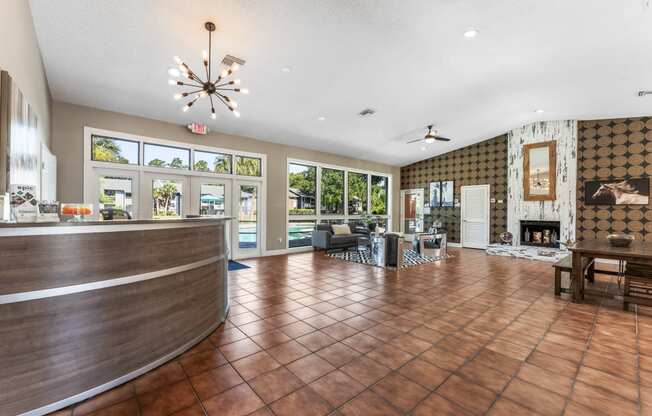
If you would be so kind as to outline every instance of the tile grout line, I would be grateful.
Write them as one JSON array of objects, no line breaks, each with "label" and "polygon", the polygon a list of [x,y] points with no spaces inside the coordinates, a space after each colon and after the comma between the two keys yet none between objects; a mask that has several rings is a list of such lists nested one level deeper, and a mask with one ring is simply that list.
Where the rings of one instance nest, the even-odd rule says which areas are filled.
[{"label": "tile grout line", "polygon": [[[579,374],[582,369],[587,354],[594,334],[596,330],[598,318],[603,305],[606,298],[601,296],[600,302],[597,307],[597,309],[593,317],[591,329],[589,336],[585,344],[585,348],[580,359],[579,363],[571,384],[571,389],[569,394],[565,400],[565,404],[562,413],[563,416],[565,414],[569,404],[573,401],[572,399]],[[609,288],[612,283],[612,278],[610,278],[609,282],[604,289],[605,293],[608,293]]]}]

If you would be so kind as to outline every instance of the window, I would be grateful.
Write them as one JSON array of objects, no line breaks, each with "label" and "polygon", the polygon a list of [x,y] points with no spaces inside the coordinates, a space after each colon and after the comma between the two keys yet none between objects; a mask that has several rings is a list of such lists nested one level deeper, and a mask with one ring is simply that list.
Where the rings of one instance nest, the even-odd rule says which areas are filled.
[{"label": "window", "polygon": [[315,227],[316,221],[312,220],[290,220],[288,226],[288,243],[290,248],[299,247],[311,246],[312,242],[312,232]]},{"label": "window", "polygon": [[182,148],[144,143],[144,164],[147,166],[180,169],[189,169],[190,165],[190,150]]},{"label": "window", "polygon": [[102,175],[98,177],[99,183],[99,191],[98,206],[100,210],[109,208],[118,209],[127,212],[130,216],[135,217],[134,213],[133,198],[132,194],[133,184],[132,178],[115,176]]},{"label": "window", "polygon": [[200,184],[200,205],[199,214],[202,216],[208,216],[225,215],[225,185],[221,184]]},{"label": "window", "polygon": [[321,173],[321,214],[328,215],[344,215],[344,171],[340,170],[326,168],[322,168]]},{"label": "window", "polygon": [[367,212],[368,179],[368,175],[354,172],[348,172],[348,213],[351,215],[359,215]]},{"label": "window", "polygon": [[139,142],[93,135],[91,139],[91,159],[94,161],[108,162],[113,163],[139,165]]},{"label": "window", "polygon": [[249,176],[255,176],[259,177],[262,176],[261,171],[261,159],[259,158],[249,157],[237,155],[235,157],[235,169],[236,175]]},{"label": "window", "polygon": [[288,167],[288,211],[290,215],[315,215],[316,211],[316,167],[290,163]]},{"label": "window", "polygon": [[182,182],[180,181],[161,179],[156,179],[152,181],[153,219],[174,218],[180,218],[182,214],[181,202],[182,204]]},{"label": "window", "polygon": [[387,215],[387,209],[388,181],[386,177],[381,176],[377,176],[371,175],[371,215]]},{"label": "window", "polygon": [[221,174],[230,174],[232,170],[232,156],[227,154],[199,151],[195,150],[194,153],[194,159],[193,170],[197,171],[218,173]]},{"label": "window", "polygon": [[240,185],[240,195],[238,219],[238,234],[239,248],[244,249],[257,247],[257,220],[258,200],[257,196],[258,188],[256,185]]}]

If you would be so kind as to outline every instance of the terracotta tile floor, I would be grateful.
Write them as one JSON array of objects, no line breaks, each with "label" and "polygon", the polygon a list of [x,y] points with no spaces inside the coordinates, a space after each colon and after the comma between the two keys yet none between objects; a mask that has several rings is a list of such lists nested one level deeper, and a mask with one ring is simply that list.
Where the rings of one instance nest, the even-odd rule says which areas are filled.
[{"label": "terracotta tile floor", "polygon": [[[231,273],[231,309],[228,321],[200,344],[177,359],[125,385],[56,414],[61,415],[199,415],[222,416],[241,415],[361,416],[390,415],[641,415],[652,414],[652,314],[643,308],[625,313],[617,300],[589,299],[581,306],[553,296],[553,270],[549,264],[487,255],[480,251],[457,249],[454,258],[397,272],[338,261],[315,252],[250,260],[252,268]],[[614,282],[602,276],[601,287],[615,287]]]}]

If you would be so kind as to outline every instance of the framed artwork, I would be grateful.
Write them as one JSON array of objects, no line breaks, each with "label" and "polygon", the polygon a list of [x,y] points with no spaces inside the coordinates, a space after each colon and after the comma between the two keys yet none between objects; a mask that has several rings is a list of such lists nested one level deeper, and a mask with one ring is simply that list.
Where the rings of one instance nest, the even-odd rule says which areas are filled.
[{"label": "framed artwork", "polygon": [[524,156],[524,201],[535,201],[556,200],[556,145],[555,141],[544,142],[525,145],[523,146]]},{"label": "framed artwork", "polygon": [[441,181],[441,207],[454,207],[454,181]]},{"label": "framed artwork", "polygon": [[441,203],[441,182],[431,182],[430,185],[430,207],[433,208],[439,207]]},{"label": "framed artwork", "polygon": [[585,191],[585,205],[649,205],[650,185],[649,178],[636,178],[634,179],[606,180],[594,181],[586,181],[584,185]]}]

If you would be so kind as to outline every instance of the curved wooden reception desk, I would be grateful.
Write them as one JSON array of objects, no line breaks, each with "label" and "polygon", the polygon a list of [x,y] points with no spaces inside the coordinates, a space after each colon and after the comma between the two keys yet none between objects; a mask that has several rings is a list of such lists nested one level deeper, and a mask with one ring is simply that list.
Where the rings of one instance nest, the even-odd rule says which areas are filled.
[{"label": "curved wooden reception desk", "polygon": [[225,218],[152,221],[114,221],[87,223],[38,224],[0,224],[0,415],[43,414],[92,396],[129,380],[173,358],[196,344],[223,322],[228,308],[227,267],[228,259],[225,241]]}]

